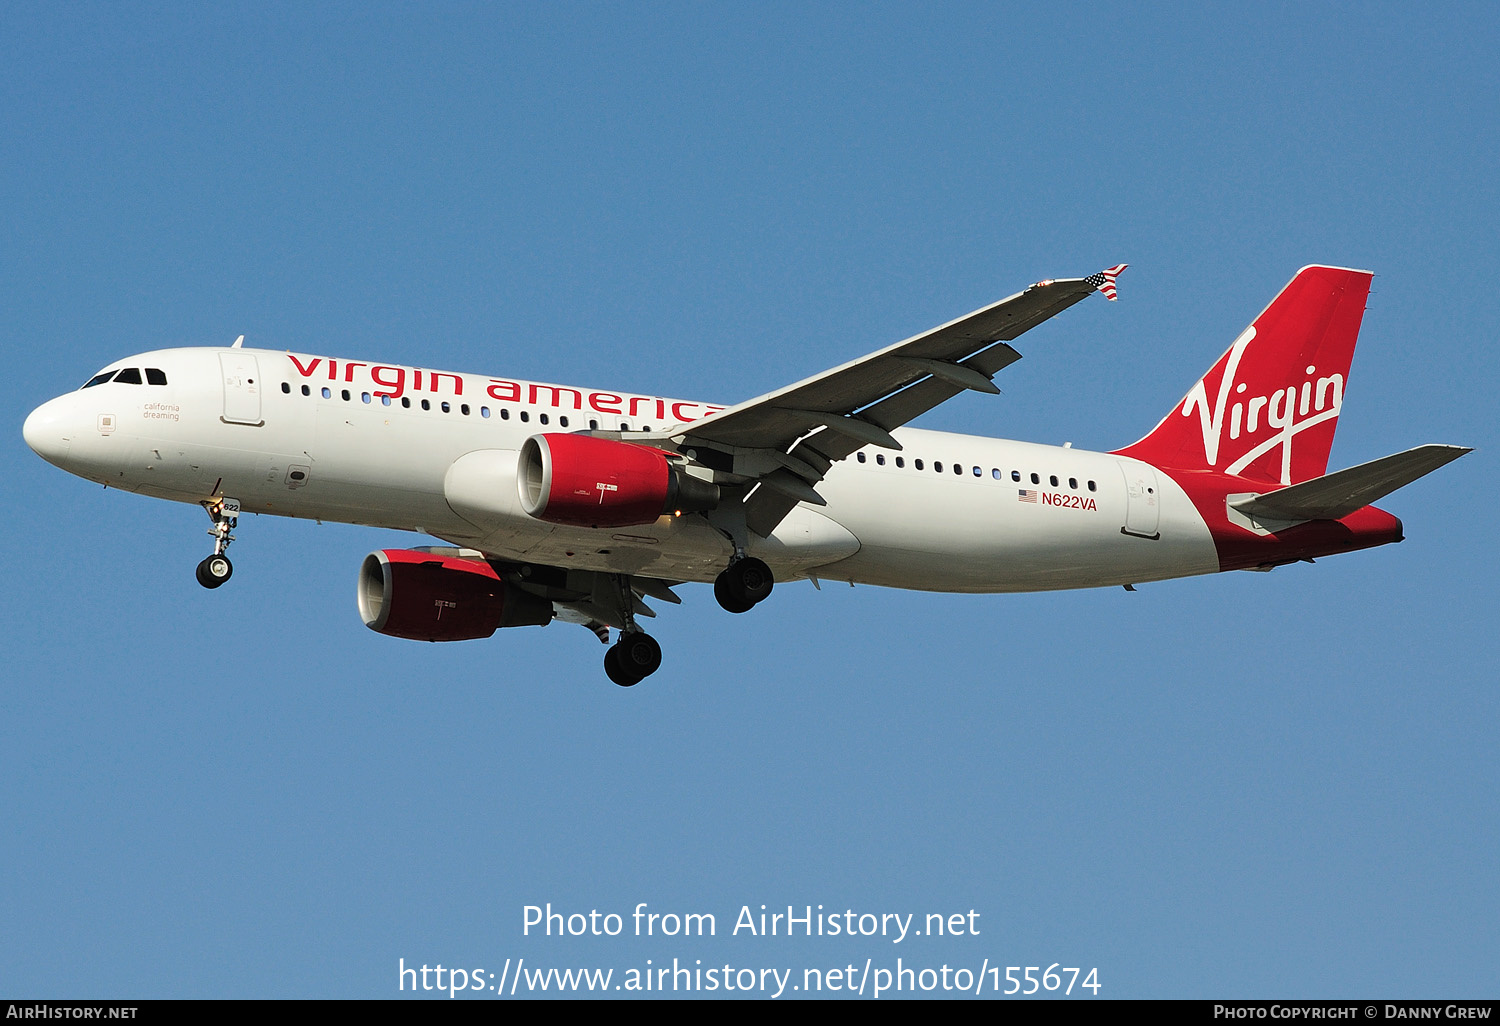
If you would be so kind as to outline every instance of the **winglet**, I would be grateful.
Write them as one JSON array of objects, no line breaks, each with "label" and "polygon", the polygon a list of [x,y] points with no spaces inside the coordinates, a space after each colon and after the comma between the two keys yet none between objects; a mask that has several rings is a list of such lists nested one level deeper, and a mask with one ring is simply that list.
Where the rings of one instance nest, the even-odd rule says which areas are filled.
[{"label": "winglet", "polygon": [[1119,274],[1129,266],[1123,263],[1090,276],[1083,280],[1104,294],[1108,300],[1115,301],[1118,297],[1115,281]]}]

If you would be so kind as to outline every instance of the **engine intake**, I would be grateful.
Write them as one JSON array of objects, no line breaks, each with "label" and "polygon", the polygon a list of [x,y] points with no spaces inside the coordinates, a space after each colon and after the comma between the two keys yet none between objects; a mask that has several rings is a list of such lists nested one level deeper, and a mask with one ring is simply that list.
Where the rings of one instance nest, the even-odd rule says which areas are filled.
[{"label": "engine intake", "polygon": [[379,550],[365,557],[359,573],[358,604],[364,624],[380,634],[416,640],[453,641],[490,637],[499,627],[549,624],[553,614],[551,602],[525,592],[505,581],[486,561],[417,550]]},{"label": "engine intake", "polygon": [[672,465],[662,451],[649,446],[573,434],[550,433],[533,436],[522,445],[517,483],[523,509],[531,516],[550,523],[588,527],[619,527],[649,524],[665,513],[702,511],[713,508],[719,501],[719,486],[688,475],[682,468]]}]

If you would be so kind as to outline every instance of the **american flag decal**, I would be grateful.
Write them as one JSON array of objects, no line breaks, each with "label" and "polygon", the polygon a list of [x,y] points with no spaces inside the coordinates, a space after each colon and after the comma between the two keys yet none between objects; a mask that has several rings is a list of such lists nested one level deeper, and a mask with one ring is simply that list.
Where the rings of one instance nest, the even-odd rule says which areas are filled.
[{"label": "american flag decal", "polygon": [[1104,294],[1108,300],[1115,301],[1118,297],[1115,280],[1120,273],[1127,268],[1129,264],[1120,264],[1085,278],[1085,282]]},{"label": "american flag decal", "polygon": [[1037,502],[1038,492],[1034,490],[1020,489],[1018,492],[1018,501],[1035,504]]}]

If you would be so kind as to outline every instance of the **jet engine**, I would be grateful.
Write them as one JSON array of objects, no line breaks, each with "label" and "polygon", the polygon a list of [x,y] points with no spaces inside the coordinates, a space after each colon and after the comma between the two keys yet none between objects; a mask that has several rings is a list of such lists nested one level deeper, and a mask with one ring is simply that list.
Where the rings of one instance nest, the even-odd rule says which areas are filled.
[{"label": "jet engine", "polygon": [[490,564],[480,559],[420,550],[380,550],[367,555],[359,572],[358,605],[364,624],[379,633],[413,640],[454,641],[489,637],[500,627],[548,624],[552,617],[552,604],[505,581]]},{"label": "jet engine", "polygon": [[619,527],[649,524],[665,513],[702,511],[714,507],[719,499],[719,486],[688,475],[682,468],[671,464],[663,451],[648,446],[574,434],[551,433],[529,437],[521,448],[518,486],[522,507],[530,516],[550,523],[587,527]]}]

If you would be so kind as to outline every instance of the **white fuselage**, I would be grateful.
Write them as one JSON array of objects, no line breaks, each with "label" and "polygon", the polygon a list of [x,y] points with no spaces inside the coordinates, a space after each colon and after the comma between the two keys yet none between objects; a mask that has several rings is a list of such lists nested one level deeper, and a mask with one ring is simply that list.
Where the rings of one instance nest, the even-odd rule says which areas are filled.
[{"label": "white fuselage", "polygon": [[[197,504],[218,495],[236,497],[244,511],[420,531],[501,559],[675,580],[712,581],[731,556],[731,542],[702,515],[664,516],[645,526],[609,529],[557,526],[528,517],[516,504],[514,468],[523,441],[537,433],[661,428],[713,414],[720,406],[253,349],[173,349],[133,356],[110,366],[156,370],[166,384],[110,382],[70,393],[41,406],[26,423],[26,440],[47,459],[79,476],[142,494]],[[748,553],[764,560],[781,580],[801,576],[935,591],[1006,592],[1101,586],[1216,572],[1220,567],[1210,532],[1189,498],[1171,478],[1129,457],[904,427],[894,432],[903,450],[866,449],[835,465],[818,488],[827,506],[798,505],[769,538],[751,537]]]}]

